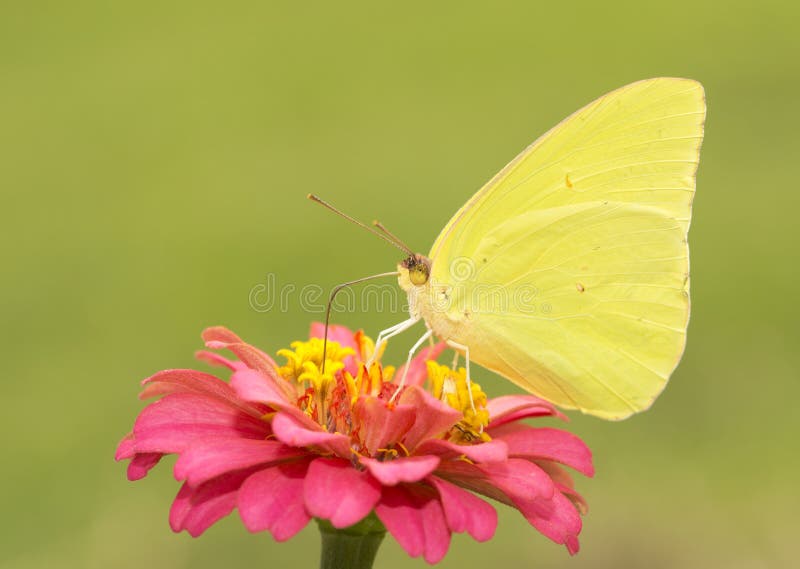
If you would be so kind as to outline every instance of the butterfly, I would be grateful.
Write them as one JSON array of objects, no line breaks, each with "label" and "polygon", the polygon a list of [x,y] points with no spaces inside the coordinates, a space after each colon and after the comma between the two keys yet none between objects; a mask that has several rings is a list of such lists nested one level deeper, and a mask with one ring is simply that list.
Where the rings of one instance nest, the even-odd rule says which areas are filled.
[{"label": "butterfly", "polygon": [[603,96],[568,117],[525,149],[476,193],[446,224],[427,255],[415,254],[378,223],[384,234],[409,254],[397,267],[399,285],[408,294],[409,318],[381,332],[376,341],[376,355],[387,340],[423,320],[427,330],[410,351],[409,358],[426,341],[435,336],[466,357],[467,375],[473,362],[500,375],[528,391],[561,407],[616,421],[649,408],[666,385],[684,350],[690,309],[688,231],[705,116],[705,96],[701,84],[691,79],[655,78],[629,84]]}]

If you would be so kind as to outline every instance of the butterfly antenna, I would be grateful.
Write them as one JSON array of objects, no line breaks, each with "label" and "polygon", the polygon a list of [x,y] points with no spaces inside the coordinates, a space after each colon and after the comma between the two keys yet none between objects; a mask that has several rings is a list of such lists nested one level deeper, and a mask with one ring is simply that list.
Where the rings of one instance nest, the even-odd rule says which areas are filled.
[{"label": "butterfly antenna", "polygon": [[410,251],[410,247],[407,246],[401,239],[391,232],[379,221],[373,221],[373,225],[381,231],[403,250]]},{"label": "butterfly antenna", "polygon": [[410,248],[382,233],[376,230],[362,222],[344,213],[332,205],[313,194],[308,194],[307,198],[323,206],[342,217],[378,236],[410,256],[415,254]]},{"label": "butterfly antenna", "polygon": [[332,289],[326,309],[325,326],[323,345],[323,350],[321,372],[324,375],[325,368],[329,327],[331,308],[336,295],[344,288],[370,280],[380,278],[391,276],[397,276],[398,272],[394,271],[392,272],[387,272],[360,278],[338,285]]}]

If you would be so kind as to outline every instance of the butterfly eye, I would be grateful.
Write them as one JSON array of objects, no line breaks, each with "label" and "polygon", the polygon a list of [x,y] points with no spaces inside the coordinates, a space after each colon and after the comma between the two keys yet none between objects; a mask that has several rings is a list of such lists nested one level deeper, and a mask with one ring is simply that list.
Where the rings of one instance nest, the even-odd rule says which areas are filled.
[{"label": "butterfly eye", "polygon": [[420,286],[424,285],[428,282],[430,275],[430,260],[421,255],[411,255],[400,264],[408,270],[409,279],[414,286]]},{"label": "butterfly eye", "polygon": [[409,269],[409,278],[412,283],[416,286],[420,286],[426,284],[429,278],[429,270],[427,265],[423,263],[418,263]]}]

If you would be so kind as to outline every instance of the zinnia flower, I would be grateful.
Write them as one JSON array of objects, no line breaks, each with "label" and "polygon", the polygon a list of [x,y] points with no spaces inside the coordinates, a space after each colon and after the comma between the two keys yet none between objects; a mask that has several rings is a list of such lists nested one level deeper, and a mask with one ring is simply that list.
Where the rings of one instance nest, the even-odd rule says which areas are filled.
[{"label": "zinnia flower", "polygon": [[445,346],[430,346],[411,362],[402,391],[390,402],[398,386],[390,380],[404,372],[375,363],[369,370],[365,365],[375,346],[369,338],[340,326],[331,326],[323,373],[322,325],[314,324],[309,341],[292,343],[291,349],[277,352],[287,362],[282,366],[223,327],[209,328],[202,333],[208,349],[232,351],[236,361],[210,351],[197,352],[199,359],[231,370],[230,383],[201,371],[182,369],[164,370],[144,380],[141,399],[162,396],[139,413],[132,432],[119,443],[116,460],[129,459],[128,479],[139,480],[167,453],[178,454],[173,475],[183,483],[168,516],[172,529],[197,536],[236,508],[246,528],[253,532],[268,530],[277,541],[289,540],[315,517],[337,528],[347,528],[374,514],[410,556],[422,556],[431,564],[444,558],[453,532],[466,532],[479,542],[492,538],[497,524],[496,511],[481,495],[514,507],[542,534],[576,554],[585,505],[564,465],[592,477],[591,452],[579,438],[560,429],[530,426],[520,421],[532,417],[564,417],[549,403],[528,394],[488,399],[475,382],[468,393],[463,368],[455,371],[434,361]]}]

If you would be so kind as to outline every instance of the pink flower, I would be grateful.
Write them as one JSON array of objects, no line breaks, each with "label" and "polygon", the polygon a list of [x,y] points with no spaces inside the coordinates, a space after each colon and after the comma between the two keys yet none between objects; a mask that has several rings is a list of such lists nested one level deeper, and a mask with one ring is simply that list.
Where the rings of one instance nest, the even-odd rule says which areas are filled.
[{"label": "pink flower", "polygon": [[[313,518],[327,519],[336,529],[352,526],[373,512],[409,554],[435,564],[447,553],[452,532],[466,532],[479,542],[492,538],[497,524],[496,511],[479,494],[516,508],[538,531],[575,554],[585,505],[564,465],[592,477],[591,452],[578,437],[559,429],[527,426],[522,418],[563,417],[550,403],[529,395],[488,399],[474,382],[470,396],[461,370],[451,370],[434,362],[444,345],[427,348],[411,363],[403,391],[390,403],[397,386],[390,381],[394,370],[376,363],[368,371],[364,363],[375,347],[369,338],[339,326],[331,326],[325,366],[322,373],[322,326],[314,324],[310,342],[294,342],[291,349],[278,352],[288,360],[284,367],[225,328],[209,328],[202,333],[208,349],[229,349],[238,359],[233,361],[214,352],[200,351],[197,358],[231,370],[230,383],[198,370],[180,369],[164,370],[143,381],[142,399],[161,396],[138,415],[132,432],[121,441],[115,459],[129,459],[128,479],[139,480],[167,453],[178,454],[173,475],[183,483],[168,516],[172,529],[197,536],[237,507],[244,525],[252,532],[268,530],[277,541],[289,540]],[[428,378],[431,392],[421,386]]]}]

